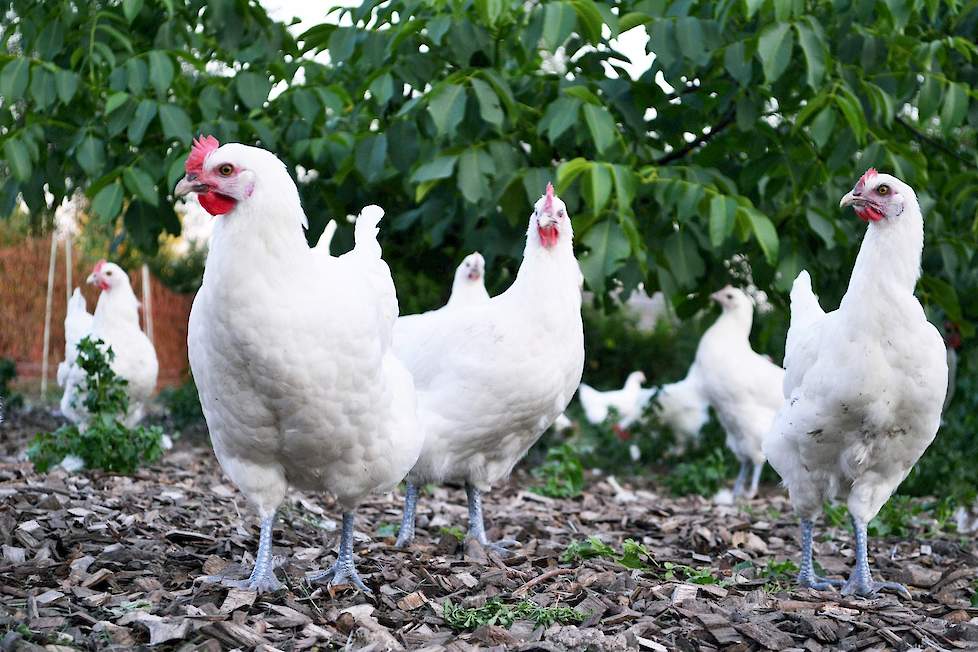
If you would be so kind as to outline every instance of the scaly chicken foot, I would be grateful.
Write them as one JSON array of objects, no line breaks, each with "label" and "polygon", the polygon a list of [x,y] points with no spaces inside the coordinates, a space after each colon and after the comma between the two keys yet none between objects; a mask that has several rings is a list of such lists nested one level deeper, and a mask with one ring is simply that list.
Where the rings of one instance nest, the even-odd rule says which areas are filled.
[{"label": "scaly chicken foot", "polygon": [[371,590],[365,585],[355,567],[353,556],[353,537],[354,513],[344,511],[342,519],[342,531],[337,560],[329,569],[312,573],[306,575],[306,579],[310,582],[314,582],[327,579],[329,587],[352,584],[365,594],[372,594]]},{"label": "scaly chicken foot", "polygon": [[908,599],[913,599],[906,586],[896,582],[873,581],[868,561],[867,544],[867,524],[852,518],[852,524],[855,535],[856,559],[855,566],[850,577],[841,590],[843,595],[857,595],[863,597],[872,597],[882,590],[891,590]]},{"label": "scaly chicken foot", "polygon": [[468,500],[469,524],[467,538],[475,539],[484,547],[492,550],[502,556],[507,556],[513,553],[507,549],[518,544],[516,540],[506,539],[495,542],[490,542],[486,535],[482,508],[481,491],[466,482],[466,491]]},{"label": "scaly chicken foot", "polygon": [[834,586],[841,587],[845,582],[840,579],[825,578],[814,574],[813,555],[813,521],[806,519],[802,519],[800,524],[801,534],[801,562],[797,580],[800,587],[818,590],[826,590]]},{"label": "scaly chicken foot", "polygon": [[406,484],[406,489],[405,502],[401,525],[395,545],[396,548],[405,548],[412,543],[415,535],[415,526],[416,510],[419,494],[419,490],[417,485],[409,481]]},{"label": "scaly chicken foot", "polygon": [[748,464],[746,461],[742,461],[733,488],[733,498],[740,498],[744,493],[744,486],[745,486],[748,473]]},{"label": "scaly chicken foot", "polygon": [[245,589],[261,593],[275,592],[285,587],[276,577],[274,571],[276,565],[272,555],[272,532],[275,518],[274,514],[262,519],[260,528],[259,545],[256,555],[254,568],[249,577],[244,579],[233,579],[217,575],[201,577],[201,580],[207,583],[218,583],[225,587]]}]

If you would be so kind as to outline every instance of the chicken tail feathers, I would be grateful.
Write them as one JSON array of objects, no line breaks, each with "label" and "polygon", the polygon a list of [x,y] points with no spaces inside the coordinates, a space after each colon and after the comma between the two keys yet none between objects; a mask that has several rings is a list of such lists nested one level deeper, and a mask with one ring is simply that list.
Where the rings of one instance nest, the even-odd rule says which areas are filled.
[{"label": "chicken tail feathers", "polygon": [[791,311],[791,327],[802,326],[809,324],[826,315],[818,303],[818,297],[813,293],[811,278],[806,269],[799,273],[794,282],[790,293]]},{"label": "chicken tail feathers", "polygon": [[331,242],[337,229],[337,224],[334,219],[330,219],[314,249],[315,251],[327,256],[331,256]]},{"label": "chicken tail feathers", "polygon": [[379,230],[378,225],[384,214],[383,209],[375,205],[370,205],[363,208],[355,223],[354,235],[355,241],[354,250],[380,258],[382,253],[377,238]]}]

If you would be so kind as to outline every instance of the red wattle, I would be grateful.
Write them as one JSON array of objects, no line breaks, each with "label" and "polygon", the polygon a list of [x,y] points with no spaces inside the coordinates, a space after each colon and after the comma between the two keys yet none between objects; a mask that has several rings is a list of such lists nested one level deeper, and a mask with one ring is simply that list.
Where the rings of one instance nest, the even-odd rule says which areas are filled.
[{"label": "red wattle", "polygon": [[556,223],[542,227],[538,226],[538,232],[542,245],[546,248],[551,248],[557,244],[559,237],[559,231]]},{"label": "red wattle", "polygon": [[99,287],[102,291],[106,291],[109,290],[110,286],[108,282],[103,279],[101,279],[97,281],[98,288]]},{"label": "red wattle", "polygon": [[198,200],[201,206],[211,215],[222,215],[227,213],[234,209],[238,201],[221,193],[212,192],[198,194]]},{"label": "red wattle", "polygon": [[865,222],[878,222],[884,218],[884,214],[878,209],[872,206],[863,206],[865,207],[856,208],[855,212],[858,217]]}]

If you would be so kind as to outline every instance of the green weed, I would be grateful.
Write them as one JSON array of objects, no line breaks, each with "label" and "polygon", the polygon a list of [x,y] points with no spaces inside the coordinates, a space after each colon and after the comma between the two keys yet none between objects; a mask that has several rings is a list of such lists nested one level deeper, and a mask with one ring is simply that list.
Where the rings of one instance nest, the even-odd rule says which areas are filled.
[{"label": "green weed", "polygon": [[472,630],[485,625],[496,625],[509,628],[516,620],[529,620],[542,627],[548,627],[555,623],[570,624],[583,622],[587,618],[587,614],[572,608],[559,606],[542,607],[530,601],[524,600],[512,605],[504,603],[498,598],[489,599],[482,607],[464,608],[447,600],[444,604],[442,617],[449,626],[458,631]]},{"label": "green weed", "polygon": [[560,560],[565,563],[573,563],[595,558],[604,558],[615,562],[626,568],[632,569],[647,570],[656,564],[651,553],[646,546],[632,539],[627,539],[623,542],[621,553],[595,536],[582,541],[571,542],[562,554]]},{"label": "green weed", "polygon": [[543,481],[542,485],[531,487],[530,491],[542,495],[554,498],[572,498],[580,495],[585,485],[584,468],[578,455],[573,447],[565,443],[548,450],[545,463],[533,469],[532,474],[537,478]]}]

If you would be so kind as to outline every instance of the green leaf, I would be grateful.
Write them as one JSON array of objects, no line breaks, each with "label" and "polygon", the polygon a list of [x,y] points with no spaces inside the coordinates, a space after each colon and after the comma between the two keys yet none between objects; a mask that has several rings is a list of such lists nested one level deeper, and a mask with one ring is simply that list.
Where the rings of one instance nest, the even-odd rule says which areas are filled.
[{"label": "green leaf", "polygon": [[165,96],[167,91],[171,86],[175,71],[173,63],[169,55],[164,52],[157,50],[153,50],[148,53],[149,65],[149,80],[159,96]]},{"label": "green leaf", "polygon": [[322,110],[322,106],[316,94],[304,88],[297,88],[290,91],[291,98],[294,106],[302,118],[309,122],[314,122]]},{"label": "green leaf", "polygon": [[491,85],[477,78],[473,78],[470,80],[480,108],[480,114],[483,119],[497,127],[501,127],[504,119],[503,111],[498,97]]},{"label": "green leaf", "polygon": [[81,141],[76,150],[75,155],[77,161],[86,175],[90,178],[95,178],[99,176],[105,164],[105,153],[103,141],[90,134]]},{"label": "green leaf", "polygon": [[590,166],[589,173],[585,179],[586,181],[583,187],[585,199],[594,214],[598,214],[605,206],[609,201],[613,185],[613,180],[612,173],[607,164],[599,163],[595,163]]},{"label": "green leaf", "polygon": [[482,21],[490,27],[494,26],[496,22],[502,13],[504,6],[503,0],[475,0],[475,7]]},{"label": "green leaf", "polygon": [[236,90],[244,103],[249,109],[256,109],[262,107],[267,99],[272,87],[272,85],[267,75],[263,75],[249,71],[239,72],[235,79]]},{"label": "green leaf", "polygon": [[634,171],[630,167],[623,165],[616,164],[611,167],[615,182],[616,196],[619,210],[626,212],[631,211],[631,206],[634,199],[638,183],[638,178]]},{"label": "green leaf", "polygon": [[31,179],[32,175],[32,169],[29,151],[25,144],[16,138],[8,138],[4,143],[3,149],[4,155],[15,179],[25,182]]},{"label": "green leaf", "polygon": [[664,243],[663,252],[669,265],[669,270],[675,278],[681,288],[688,289],[695,287],[696,281],[705,271],[705,265],[694,239],[685,228],[672,234]]},{"label": "green leaf", "polygon": [[383,175],[388,145],[386,135],[382,133],[368,136],[358,142],[355,151],[355,163],[358,170],[368,182],[372,183],[380,179]]},{"label": "green leaf", "polygon": [[565,161],[558,166],[557,173],[557,195],[564,194],[571,186],[575,179],[590,168],[592,163],[583,158],[579,157],[569,161]]},{"label": "green leaf", "polygon": [[62,104],[66,104],[71,101],[76,91],[79,84],[79,78],[77,74],[71,71],[58,69],[55,73],[55,81],[58,97]]},{"label": "green leaf", "polygon": [[710,202],[709,225],[709,234],[711,246],[719,249],[723,244],[733,233],[735,222],[737,205],[735,200],[722,195],[714,195]]},{"label": "green leaf", "polygon": [[833,133],[836,120],[836,112],[830,107],[823,108],[812,122],[810,128],[813,141],[819,149],[823,148]]},{"label": "green leaf", "polygon": [[862,144],[865,140],[865,138],[868,128],[861,106],[855,96],[848,90],[841,87],[835,97],[836,104],[846,119],[858,143]]},{"label": "green leaf", "polygon": [[580,104],[579,99],[568,97],[562,97],[557,99],[548,106],[543,118],[538,125],[539,132],[546,132],[547,138],[553,145],[569,128],[578,123]]},{"label": "green leaf", "polygon": [[394,85],[393,78],[390,73],[385,73],[374,79],[370,85],[369,89],[374,100],[382,107],[386,105],[394,94]]},{"label": "green leaf", "polygon": [[603,104],[600,98],[596,95],[584,85],[574,85],[563,88],[562,91],[565,95],[573,97],[578,99],[585,103],[588,103],[597,106],[602,106]]},{"label": "green leaf", "polygon": [[937,111],[941,103],[943,88],[939,80],[932,74],[925,74],[925,78],[919,92],[917,100],[918,114],[918,121],[924,122],[933,116]]},{"label": "green leaf", "polygon": [[491,158],[482,148],[468,148],[459,158],[457,183],[459,190],[467,201],[473,204],[477,204],[481,201],[490,197],[490,191],[487,174],[493,170],[493,163]]},{"label": "green leaf", "polygon": [[619,23],[620,34],[626,32],[634,28],[648,23],[652,21],[652,17],[647,14],[640,12],[630,12],[622,16]]},{"label": "green leaf", "polygon": [[629,256],[630,246],[626,237],[619,224],[614,219],[606,219],[593,227],[586,233],[582,242],[590,250],[580,258],[580,266],[589,287],[596,293],[604,293],[606,286],[606,280],[621,266],[621,262]]},{"label": "green leaf", "polygon": [[55,76],[50,72],[40,67],[36,67],[32,73],[30,85],[30,93],[36,108],[42,110],[46,109],[56,100]]},{"label": "green leaf", "polygon": [[136,197],[154,206],[158,206],[158,197],[153,179],[147,172],[138,167],[128,167],[123,170],[123,180],[127,189]]},{"label": "green leaf", "polygon": [[138,16],[143,6],[143,0],[123,0],[122,6],[124,14],[128,23],[132,23],[134,19]]},{"label": "green leaf", "polygon": [[132,121],[127,130],[127,139],[134,145],[140,144],[149,125],[155,117],[157,113],[157,103],[149,99],[143,99],[137,107]]},{"label": "green leaf", "polygon": [[17,57],[10,60],[0,73],[0,94],[4,99],[4,104],[7,105],[11,102],[22,98],[28,86],[29,78],[29,60],[25,57]]},{"label": "green leaf", "polygon": [[458,125],[464,116],[466,99],[465,90],[463,86],[455,84],[444,84],[434,92],[434,94],[429,100],[427,109],[434,123],[439,135],[453,136]]},{"label": "green leaf", "polygon": [[948,84],[941,113],[941,128],[946,136],[955,128],[959,126],[967,113],[969,101],[967,86],[961,83],[956,82],[952,82]]},{"label": "green leaf", "polygon": [[820,29],[815,29],[818,25],[814,18],[809,17],[794,24],[798,32],[799,41],[805,57],[807,66],[807,83],[813,90],[818,91],[822,84],[826,68],[826,48]]},{"label": "green leaf", "polygon": [[128,101],[129,97],[128,93],[124,92],[113,93],[107,100],[104,111],[105,115],[109,115]]},{"label": "green leaf", "polygon": [[748,20],[763,6],[766,0],[746,0],[746,10],[745,15]]},{"label": "green leaf", "polygon": [[938,304],[952,321],[956,322],[960,322],[964,321],[958,296],[954,287],[942,279],[932,275],[926,274],[920,278],[920,283],[927,294],[928,301],[933,301]]},{"label": "green leaf", "polygon": [[746,45],[742,40],[731,44],[725,48],[724,55],[724,67],[737,82],[742,86],[748,86],[751,82],[753,62],[747,51]]},{"label": "green leaf", "polygon": [[422,165],[415,171],[411,177],[411,181],[417,183],[447,178],[452,176],[458,155],[442,155]]},{"label": "green leaf", "polygon": [[148,67],[142,59],[133,57],[126,61],[127,85],[130,92],[135,95],[139,95],[143,93],[149,78],[149,74]]},{"label": "green leaf", "polygon": [[740,209],[746,211],[753,232],[763,252],[768,263],[773,266],[777,264],[778,258],[779,241],[776,229],[772,221],[766,216],[754,209]]},{"label": "green leaf", "polygon": [[158,109],[161,123],[164,135],[167,139],[174,139],[178,140],[185,145],[189,145],[193,137],[192,126],[190,119],[184,110],[175,104],[161,104]]},{"label": "green leaf", "polygon": [[615,142],[616,132],[616,128],[614,120],[610,113],[603,107],[587,104],[583,106],[583,114],[593,141],[598,152],[602,153],[606,150]]},{"label": "green leaf", "polygon": [[577,21],[576,12],[573,6],[567,2],[558,1],[545,4],[543,23],[543,31],[541,37],[541,47],[545,50],[553,52],[566,41],[574,29]]},{"label": "green leaf", "polygon": [[705,53],[705,43],[704,36],[700,20],[692,16],[677,18],[675,27],[677,40],[680,48],[680,52],[688,59],[695,62],[699,62]]},{"label": "green leaf", "polygon": [[108,223],[114,220],[118,215],[121,209],[124,196],[124,192],[122,184],[117,180],[102,188],[95,196],[92,202],[92,210],[104,223]]},{"label": "green leaf", "polygon": [[578,23],[581,29],[583,38],[593,45],[600,43],[602,28],[604,22],[596,4],[591,0],[569,0],[577,15]]},{"label": "green leaf", "polygon": [[790,63],[793,46],[793,32],[788,23],[779,22],[768,26],[762,31],[758,39],[758,55],[761,61],[766,81],[770,84],[776,81],[784,72]]}]

